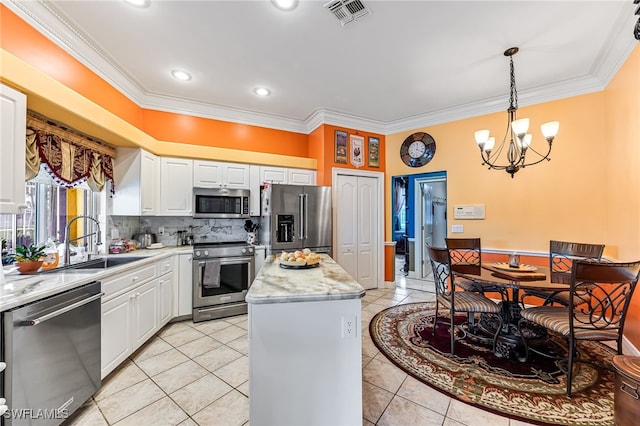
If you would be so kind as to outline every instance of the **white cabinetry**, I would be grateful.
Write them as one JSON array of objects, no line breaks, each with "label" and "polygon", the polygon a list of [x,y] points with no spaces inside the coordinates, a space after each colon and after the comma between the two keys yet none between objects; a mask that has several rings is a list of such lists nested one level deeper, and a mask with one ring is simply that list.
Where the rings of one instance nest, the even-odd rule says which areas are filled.
[{"label": "white cabinetry", "polygon": [[257,276],[265,261],[266,255],[266,248],[263,244],[258,246],[254,246],[254,265],[255,269],[254,276],[255,278]]},{"label": "white cabinetry", "polygon": [[192,212],[193,174],[193,160],[187,159],[161,157],[160,166],[160,210],[158,214],[162,216],[191,216]]},{"label": "white cabinetry", "polygon": [[260,183],[269,182],[277,184],[284,184],[288,183],[288,169],[283,167],[264,166],[260,166]]},{"label": "white cabinetry", "polygon": [[261,216],[261,204],[260,206],[261,194],[260,192],[262,183],[260,180],[260,166],[255,165],[251,165],[249,170],[250,192],[249,206],[250,212],[250,216]]},{"label": "white cabinetry", "polygon": [[174,286],[174,306],[176,313],[174,316],[181,317],[187,316],[191,318],[193,311],[193,295],[192,272],[192,253],[187,254],[182,254],[178,255],[178,271],[177,282]]},{"label": "white cabinetry", "polygon": [[193,186],[198,187],[219,188],[250,189],[250,166],[242,164],[198,160],[194,160],[193,181]]},{"label": "white cabinetry", "polygon": [[26,95],[0,83],[0,153],[0,183],[0,213],[10,213],[15,214],[20,213],[25,203],[25,146],[26,124]]},{"label": "white cabinetry", "polygon": [[266,166],[260,166],[259,177],[259,183],[268,182],[279,184],[308,185],[316,185],[316,173],[314,170],[289,168]]},{"label": "white cabinetry", "polygon": [[112,371],[122,362],[150,338],[165,324],[173,317],[173,299],[175,258],[171,257],[155,263],[133,268],[131,270],[102,279],[102,289],[105,294],[102,305],[101,344],[101,377],[103,378]]},{"label": "white cabinetry", "polygon": [[141,149],[125,148],[117,148],[114,170],[115,187],[116,191],[113,198],[112,215],[156,215],[159,207],[160,158]]},{"label": "white cabinetry", "polygon": [[102,303],[101,346],[101,377],[104,378],[107,374],[113,370],[132,353],[132,339],[131,335],[132,331],[131,325],[132,321],[131,317],[133,300],[130,293],[126,293]]},{"label": "white cabinetry", "polygon": [[288,179],[287,183],[297,185],[316,185],[316,172],[312,170],[300,169],[288,169]]}]

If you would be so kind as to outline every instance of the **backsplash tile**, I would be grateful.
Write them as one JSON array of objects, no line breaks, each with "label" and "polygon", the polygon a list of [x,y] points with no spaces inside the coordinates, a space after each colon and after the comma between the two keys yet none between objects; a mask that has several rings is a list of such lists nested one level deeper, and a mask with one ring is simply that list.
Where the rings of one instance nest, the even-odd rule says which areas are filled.
[{"label": "backsplash tile", "polygon": [[[109,232],[106,237],[110,238],[114,234],[110,231],[116,228],[120,238],[130,238],[139,233],[152,233],[156,234],[158,242],[168,246],[178,246],[178,231],[186,231],[194,236],[196,240],[203,238],[211,242],[234,241],[247,241],[247,233],[244,229],[245,219],[196,219],[189,217],[161,217],[145,216],[141,217],[111,216],[108,218]],[[160,236],[159,227],[164,227],[164,234]]]}]

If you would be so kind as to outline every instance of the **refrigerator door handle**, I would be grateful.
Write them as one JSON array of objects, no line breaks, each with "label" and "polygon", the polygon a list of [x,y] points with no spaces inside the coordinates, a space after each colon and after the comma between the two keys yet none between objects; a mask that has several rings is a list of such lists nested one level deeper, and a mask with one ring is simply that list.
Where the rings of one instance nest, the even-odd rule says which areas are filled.
[{"label": "refrigerator door handle", "polygon": [[305,193],[304,196],[304,238],[307,239],[308,237],[308,228],[309,230],[308,221],[308,214],[309,216],[308,207],[308,194]]},{"label": "refrigerator door handle", "polygon": [[304,200],[305,194],[300,194],[298,195],[299,199],[299,208],[300,226],[299,239],[303,241],[305,234],[306,230],[305,209]]}]

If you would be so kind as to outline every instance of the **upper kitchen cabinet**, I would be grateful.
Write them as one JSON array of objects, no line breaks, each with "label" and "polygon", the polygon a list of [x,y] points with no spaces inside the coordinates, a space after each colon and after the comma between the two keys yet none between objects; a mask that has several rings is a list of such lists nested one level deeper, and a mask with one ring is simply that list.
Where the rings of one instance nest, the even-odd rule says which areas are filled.
[{"label": "upper kitchen cabinet", "polygon": [[316,181],[316,173],[314,170],[298,169],[280,167],[266,166],[260,166],[260,183],[267,182],[278,184],[312,185],[315,185]]},{"label": "upper kitchen cabinet", "polygon": [[246,189],[250,189],[250,166],[242,164],[198,160],[194,160],[193,181],[193,187],[223,188]]},{"label": "upper kitchen cabinet", "polygon": [[283,167],[264,166],[260,166],[260,183],[267,182],[278,184],[284,184],[288,183],[288,169]]},{"label": "upper kitchen cabinet", "polygon": [[112,215],[129,215],[134,216],[158,214],[160,201],[159,193],[160,171],[160,158],[141,149],[127,148],[117,148],[114,170],[115,188],[112,211]]},{"label": "upper kitchen cabinet", "polygon": [[316,173],[314,170],[296,169],[288,169],[288,184],[299,185],[316,185]]},{"label": "upper kitchen cabinet", "polygon": [[10,213],[15,214],[20,213],[25,204],[25,148],[26,126],[26,96],[10,87],[0,84],[0,150],[1,154],[0,159],[0,213]]},{"label": "upper kitchen cabinet", "polygon": [[194,160],[190,159],[172,158],[161,157],[160,166],[161,173],[160,180],[160,209],[157,215],[166,216],[192,216],[193,190],[193,172]]}]

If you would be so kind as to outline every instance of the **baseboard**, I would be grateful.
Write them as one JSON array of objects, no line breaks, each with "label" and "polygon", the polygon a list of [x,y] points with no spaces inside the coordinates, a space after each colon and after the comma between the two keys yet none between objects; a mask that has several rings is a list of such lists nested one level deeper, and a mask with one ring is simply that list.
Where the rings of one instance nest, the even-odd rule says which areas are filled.
[{"label": "baseboard", "polygon": [[379,288],[386,289],[394,289],[396,285],[395,281],[390,282],[388,281],[384,281],[381,286],[377,287]]}]

